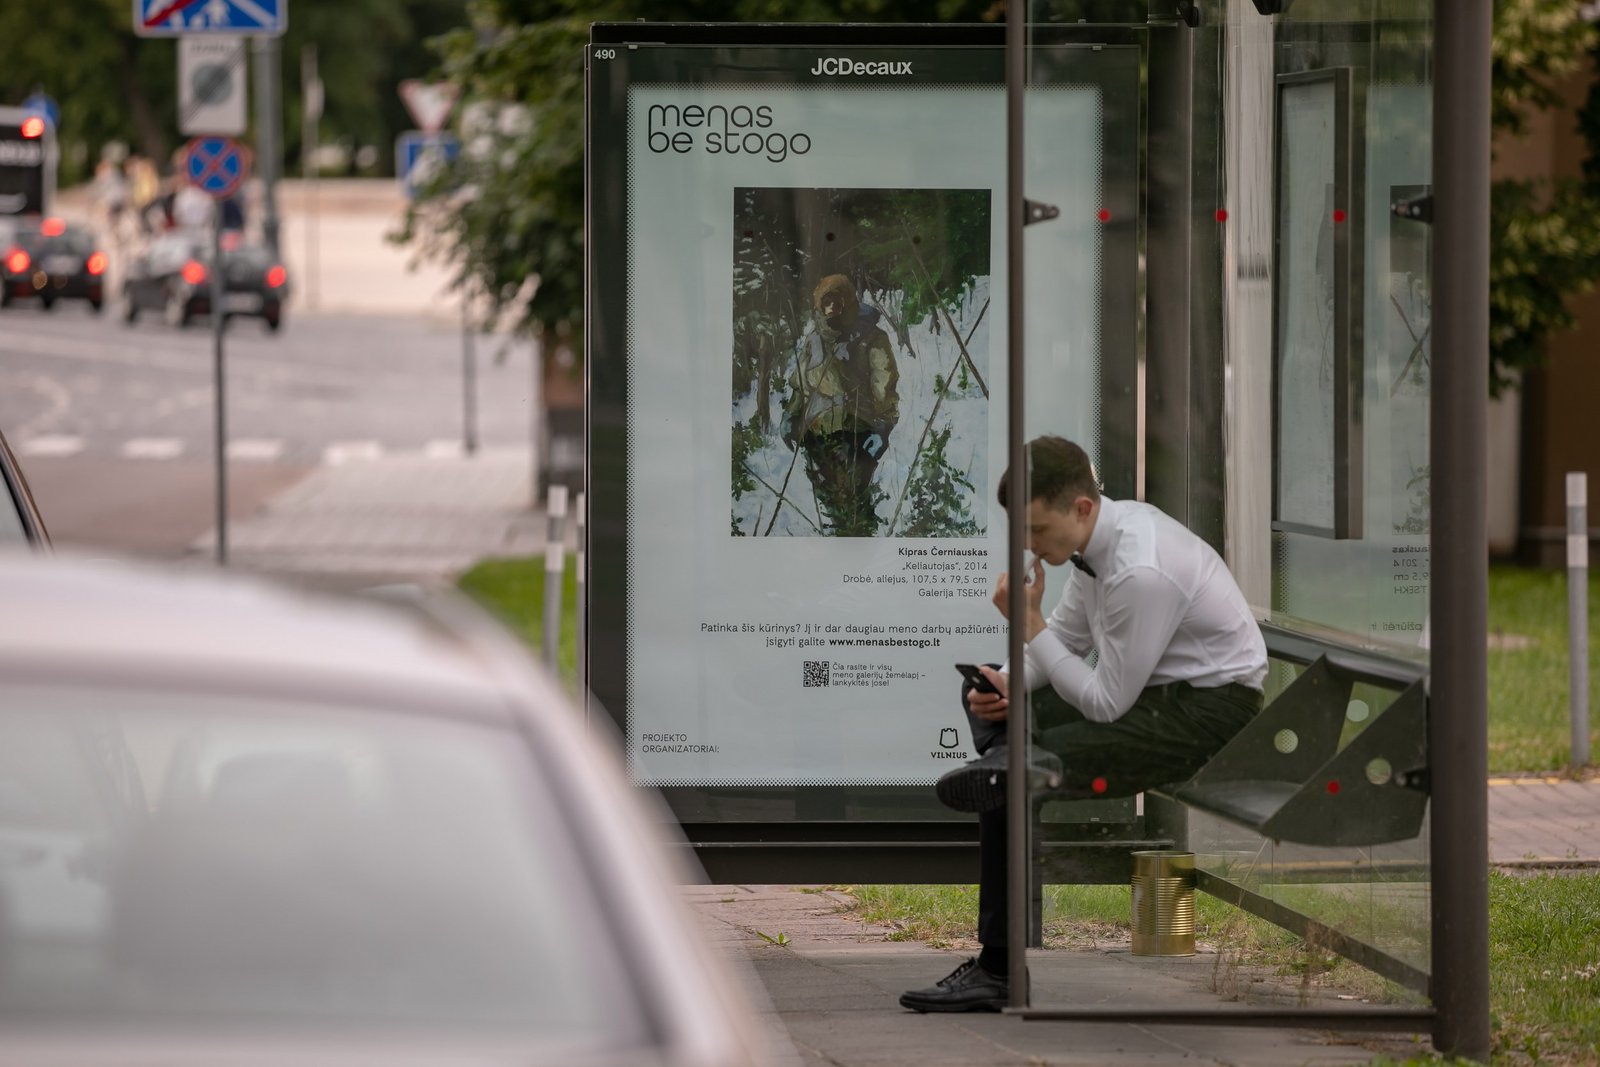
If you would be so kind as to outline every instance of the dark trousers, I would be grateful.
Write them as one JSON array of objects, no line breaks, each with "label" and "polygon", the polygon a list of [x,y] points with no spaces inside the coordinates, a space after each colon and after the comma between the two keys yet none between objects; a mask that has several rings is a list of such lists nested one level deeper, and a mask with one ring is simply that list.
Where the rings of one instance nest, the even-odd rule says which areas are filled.
[{"label": "dark trousers", "polygon": [[833,536],[876,536],[880,521],[876,513],[876,505],[886,494],[872,483],[879,462],[864,448],[871,432],[838,431],[830,434],[807,434],[802,441],[808,472],[818,504]]},{"label": "dark trousers", "polygon": [[[1052,798],[1073,799],[1123,797],[1163,785],[1185,781],[1197,771],[1262,708],[1262,693],[1238,683],[1206,690],[1181,682],[1146,688],[1130,710],[1112,723],[1091,722],[1047,686],[1032,693],[1033,742],[1061,757],[1064,767],[1063,787],[1051,793]],[[1004,807],[978,815],[980,859],[978,939],[984,946],[1003,947],[1007,942],[1007,890],[1008,878],[1006,812]],[[981,753],[1005,739],[1005,723],[988,723],[968,713],[975,746]],[[963,683],[962,702],[964,710],[971,683]]]}]

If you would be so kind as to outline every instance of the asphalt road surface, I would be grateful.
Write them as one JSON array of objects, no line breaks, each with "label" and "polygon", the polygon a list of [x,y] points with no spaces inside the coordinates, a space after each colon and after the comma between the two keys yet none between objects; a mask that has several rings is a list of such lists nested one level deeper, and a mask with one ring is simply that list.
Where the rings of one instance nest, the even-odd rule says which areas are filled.
[{"label": "asphalt road surface", "polygon": [[[180,331],[146,314],[134,325],[124,324],[116,301],[96,316],[82,303],[62,303],[49,313],[27,304],[0,310],[0,427],[21,460],[56,544],[158,557],[184,556],[195,538],[215,526],[216,394],[212,331],[205,318]],[[396,454],[451,454],[464,448],[467,400],[463,335],[440,318],[290,314],[276,336],[252,319],[233,320],[224,334],[230,519],[249,517],[268,499],[323,464],[353,463]],[[530,347],[482,335],[474,339],[474,436],[479,448],[528,446],[538,392]]]}]

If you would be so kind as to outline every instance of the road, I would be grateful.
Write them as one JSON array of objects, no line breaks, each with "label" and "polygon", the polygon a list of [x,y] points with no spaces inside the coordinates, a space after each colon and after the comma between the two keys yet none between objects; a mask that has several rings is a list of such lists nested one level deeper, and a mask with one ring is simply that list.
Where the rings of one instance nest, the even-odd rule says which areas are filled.
[{"label": "road", "polygon": [[[211,331],[204,319],[180,331],[146,315],[135,326],[122,323],[115,301],[96,317],[82,304],[60,304],[49,314],[27,304],[0,311],[0,427],[23,462],[56,544],[169,558],[191,553],[194,540],[214,526],[215,393]],[[411,454],[449,455],[463,448],[465,396],[462,334],[443,317],[299,314],[290,317],[276,336],[251,319],[232,322],[226,335],[226,360],[230,517],[238,521],[319,467]],[[475,339],[477,442],[482,448],[528,447],[537,396],[530,349],[498,337]]]}]

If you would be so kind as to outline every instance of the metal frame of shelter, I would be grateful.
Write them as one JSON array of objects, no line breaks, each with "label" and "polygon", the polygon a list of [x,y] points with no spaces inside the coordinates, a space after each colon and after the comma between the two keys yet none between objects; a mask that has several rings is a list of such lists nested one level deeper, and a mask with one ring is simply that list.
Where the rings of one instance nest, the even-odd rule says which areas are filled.
[{"label": "metal frame of shelter", "polygon": [[[1034,806],[1027,789],[1025,722],[1011,717],[1008,831],[1012,1011],[1025,1019],[1429,1030],[1439,1051],[1483,1060],[1489,1049],[1487,903],[1486,692],[1486,526],[1484,472],[1488,322],[1489,0],[1435,0],[1432,24],[1432,195],[1434,350],[1430,401],[1429,649],[1427,665],[1389,662],[1301,634],[1267,631],[1273,658],[1306,664],[1323,658],[1347,675],[1425,695],[1411,713],[1425,717],[1425,758],[1403,785],[1429,797],[1430,965],[1425,972],[1215,875],[1202,875],[1200,888],[1303,934],[1314,931],[1336,950],[1430,997],[1432,1006],[1281,1009],[1223,1006],[1212,1012],[1029,1005],[1025,946],[1036,940]],[[693,790],[663,790],[711,881],[970,881],[976,865],[970,821],[852,819],[846,797],[802,790],[766,792],[794,815],[764,819],[744,814],[738,798]],[[586,444],[589,488],[586,665],[591,692],[615,714],[622,703],[628,621],[615,569],[595,568],[623,548],[629,504],[624,486],[627,382],[614,361],[586,359],[590,400]],[[1197,435],[1211,435],[1224,403],[1218,382],[1189,374],[1189,334],[1196,310],[1218,294],[1194,264],[1217,251],[1204,236],[1170,238],[1153,223],[1141,279],[1147,299],[1143,340],[1149,374],[1182,417],[1169,426],[1152,417],[1145,435],[1176,455],[1193,450]],[[1141,146],[1149,212],[1167,212],[1163,227],[1193,201],[1204,147],[1191,124],[1207,77],[1181,29],[1202,6],[1191,2],[1163,15],[1146,58],[1164,77],[1148,89],[1148,141],[1182,139],[1174,161],[1157,161],[1157,148]],[[1026,133],[1022,103],[1029,70],[1030,27],[1019,17],[1003,28],[1007,117],[1008,466],[1024,470],[1024,228],[1041,218],[1022,183]],[[590,48],[643,42],[708,46],[937,46],[954,40],[999,45],[999,27],[670,25],[596,24]],[[621,136],[595,127],[596,80],[607,77],[590,64],[586,236],[589,249],[588,344],[593,352],[616,351],[626,279],[614,255],[623,211],[619,187],[595,180],[596,140]],[[1174,801],[1154,796],[1131,840],[1089,835],[1067,843],[1070,881],[1111,882],[1126,879],[1130,849],[1171,846],[1182,790]],[[1222,537],[1205,487],[1163,485],[1158,503],[1214,544]],[[1026,527],[1009,524],[1008,570],[1020,579]],[[1012,618],[1020,617],[1023,582],[1012,580]],[[1089,0],[1110,11],[1146,7],[1144,3]],[[1021,628],[1011,629],[1010,658],[1023,656]],[[1253,0],[1263,14],[1280,11],[1284,0]],[[1054,34],[1104,29],[1055,25]]]}]

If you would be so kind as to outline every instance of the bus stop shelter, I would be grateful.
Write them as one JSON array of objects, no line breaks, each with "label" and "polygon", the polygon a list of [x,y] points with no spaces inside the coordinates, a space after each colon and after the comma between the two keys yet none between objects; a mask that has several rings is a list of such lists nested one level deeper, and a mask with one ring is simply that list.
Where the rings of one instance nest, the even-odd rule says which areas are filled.
[{"label": "bus stop shelter", "polygon": [[[1107,496],[1152,502],[1218,548],[1256,611],[1272,660],[1264,712],[1197,775],[1135,798],[1062,801],[1010,774],[1012,1010],[1023,1018],[1322,1025],[1317,1011],[1219,1006],[1204,1019],[1135,1003],[1109,1010],[1033,1003],[1023,948],[1037,942],[1041,883],[1128,881],[1135,851],[1192,853],[1197,887],[1345,954],[1395,983],[1397,1003],[1341,1010],[1337,1024],[1429,1032],[1442,1052],[1488,1054],[1484,426],[1486,406],[1489,5],[1480,0],[1212,0],[1036,2],[1005,26],[596,25],[587,55],[587,681],[596,707],[616,720],[634,781],[661,792],[713,881],[973,881],[974,825],[934,800],[937,775],[973,755],[952,664],[1021,659],[1022,641],[988,603],[997,576],[1022,573],[1024,534],[994,499],[1000,472],[1025,469],[1024,441],[1057,432],[1086,446]],[[848,464],[817,443],[806,398],[825,389],[854,391]],[[853,322],[845,356],[817,338],[836,304]],[[1009,747],[1020,773],[1026,732]]]}]

